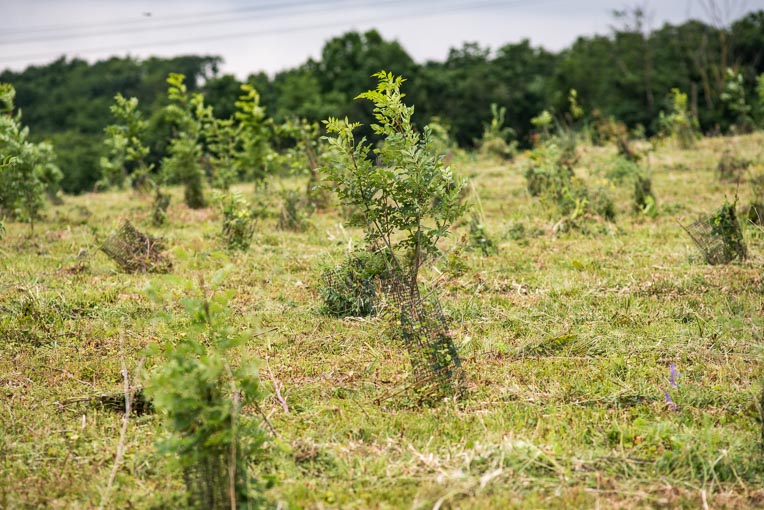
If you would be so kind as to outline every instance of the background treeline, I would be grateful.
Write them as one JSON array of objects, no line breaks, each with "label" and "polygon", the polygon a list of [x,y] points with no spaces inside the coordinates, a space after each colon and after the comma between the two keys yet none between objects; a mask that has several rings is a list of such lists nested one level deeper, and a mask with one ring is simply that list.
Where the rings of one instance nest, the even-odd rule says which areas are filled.
[{"label": "background treeline", "polygon": [[[325,43],[320,58],[270,77],[263,73],[250,75],[246,81],[259,91],[268,115],[278,121],[299,117],[316,122],[332,115],[346,116],[368,125],[371,118],[371,105],[352,100],[358,90],[370,89],[374,84],[373,72],[386,68],[416,83],[406,100],[416,105],[415,120],[420,126],[435,118],[449,129],[451,135],[462,147],[470,147],[481,137],[492,116],[490,104],[507,107],[506,123],[521,146],[529,145],[533,131],[531,120],[542,111],[561,112],[567,108],[569,90],[574,89],[591,122],[613,118],[646,135],[658,132],[660,112],[670,110],[672,87],[688,93],[690,109],[705,133],[725,133],[740,125],[738,114],[722,99],[730,67],[742,76],[746,96],[755,97],[756,79],[764,70],[764,11],[752,12],[723,29],[696,20],[649,30],[643,11],[634,9],[616,14],[611,34],[580,38],[558,54],[533,46],[526,40],[492,50],[471,42],[452,49],[444,62],[416,63],[398,42],[384,40],[377,31],[347,33]],[[184,73],[189,92],[201,91],[217,117],[225,118],[233,114],[241,83],[233,76],[219,74],[220,58],[212,56],[187,56],[169,59],[153,58],[141,61],[129,58],[115,58],[90,64],[82,60],[62,58],[46,66],[32,66],[22,72],[2,71],[0,80],[16,87],[16,102],[36,140],[48,140],[55,146],[65,191],[73,193],[91,190],[102,175],[98,161],[105,154],[104,127],[111,122],[109,109],[117,92],[138,98],[147,118],[152,162],[158,163],[166,154],[173,127],[163,108],[167,103],[166,80],[169,73]]]}]

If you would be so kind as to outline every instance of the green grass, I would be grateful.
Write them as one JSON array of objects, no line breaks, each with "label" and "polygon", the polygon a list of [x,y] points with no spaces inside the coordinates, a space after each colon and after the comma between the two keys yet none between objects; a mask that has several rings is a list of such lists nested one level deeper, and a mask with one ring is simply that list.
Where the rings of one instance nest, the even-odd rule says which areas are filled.
[{"label": "green grass", "polygon": [[[180,300],[195,292],[193,283],[228,267],[222,288],[237,291],[230,305],[233,325],[259,333],[246,348],[269,365],[290,408],[288,415],[273,395],[262,404],[276,431],[254,471],[276,478],[266,497],[289,508],[703,508],[746,508],[764,504],[764,463],[758,395],[761,391],[764,285],[764,233],[751,225],[745,228],[751,259],[728,266],[706,266],[677,222],[687,223],[738,193],[746,206],[749,186],[718,182],[713,174],[724,147],[733,145],[740,157],[760,160],[754,170],[762,173],[761,136],[703,140],[695,151],[660,148],[650,157],[659,214],[654,220],[632,212],[630,184],[613,189],[618,215],[614,224],[590,221],[583,230],[554,234],[555,219],[544,204],[527,197],[521,166],[466,160],[456,165],[459,172],[472,178],[481,200],[487,231],[499,242],[497,256],[459,248],[469,229],[469,217],[441,247],[461,261],[462,271],[445,257],[426,269],[424,278],[438,288],[464,362],[468,389],[465,399],[421,407],[407,392],[375,404],[375,399],[404,387],[408,376],[407,353],[386,338],[383,319],[337,319],[321,316],[317,289],[323,264],[341,259],[350,242],[359,243],[359,231],[342,229],[338,211],[312,215],[307,232],[277,230],[278,203],[272,203],[273,216],[259,221],[250,251],[232,254],[223,250],[220,215],[213,209],[191,211],[181,204],[182,189],[174,189],[166,227],[151,228],[151,199],[126,192],[66,197],[65,205],[49,208],[30,239],[25,225],[10,223],[0,248],[0,508],[97,508],[115,457],[122,415],[79,398],[122,391],[121,356],[125,357],[133,379],[145,346],[181,338],[185,321]],[[131,418],[124,464],[117,476],[111,498],[114,508],[176,507],[184,486],[153,447],[163,433],[159,417],[149,414]],[[175,268],[170,275],[121,275],[96,246],[124,218],[167,240]],[[614,149],[585,147],[576,172],[591,182],[604,176]],[[668,385],[670,363],[681,373],[678,390]],[[304,183],[290,177],[271,184],[302,190]],[[156,303],[145,292],[150,283],[164,298]],[[273,387],[264,362],[260,369],[265,386]],[[665,402],[663,389],[669,389],[676,411]],[[236,188],[251,197],[251,185]],[[170,321],[156,319],[166,313],[176,316]]]}]

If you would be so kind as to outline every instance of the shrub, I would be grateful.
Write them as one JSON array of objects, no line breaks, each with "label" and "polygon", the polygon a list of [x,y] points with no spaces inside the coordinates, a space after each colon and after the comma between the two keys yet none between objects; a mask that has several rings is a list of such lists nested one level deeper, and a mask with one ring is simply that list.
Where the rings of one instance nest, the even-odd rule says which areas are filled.
[{"label": "shrub", "polygon": [[441,117],[433,116],[428,124],[431,134],[431,148],[439,154],[443,154],[446,162],[456,153],[459,152],[458,144],[453,140],[450,134],[450,127]]},{"label": "shrub", "polygon": [[203,129],[208,153],[205,159],[209,167],[211,185],[215,188],[226,190],[239,179],[240,169],[240,163],[236,158],[236,151],[239,144],[239,136],[240,132],[235,125],[233,119],[218,119],[213,116],[211,106],[205,110],[205,120]]},{"label": "shrub", "polygon": [[746,88],[742,73],[734,71],[733,69],[727,68],[725,75],[725,81],[723,90],[721,94],[722,101],[730,112],[732,112],[735,117],[733,128],[734,132],[748,133],[753,130],[752,108],[748,103],[746,97]]},{"label": "shrub", "polygon": [[566,215],[576,211],[581,213],[585,210],[588,199],[588,191],[584,183],[574,175],[570,158],[570,149],[565,149],[553,140],[537,147],[531,152],[525,173],[528,190],[531,196],[535,196],[552,203],[558,207],[561,214]]},{"label": "shrub", "polygon": [[599,186],[589,193],[588,206],[591,211],[607,221],[614,221],[616,216],[615,205],[606,186]]},{"label": "shrub", "polygon": [[593,129],[591,130],[593,142],[598,145],[604,145],[607,143],[614,143],[619,145],[622,140],[628,141],[628,129],[626,125],[612,116],[603,117],[600,111],[596,109],[592,111],[593,123]]},{"label": "shrub", "polygon": [[200,142],[202,124],[196,114],[197,110],[203,109],[203,97],[199,93],[189,96],[182,74],[171,73],[166,81],[169,85],[168,94],[171,104],[166,107],[167,116],[175,123],[175,133],[172,139],[168,150],[169,154],[162,162],[162,168],[166,175],[173,177],[184,185],[184,196],[185,202],[190,208],[195,209],[206,207],[207,203],[204,194],[204,174],[200,163],[202,156],[202,149]]},{"label": "shrub", "polygon": [[[230,325],[230,319],[225,312],[226,302],[230,295],[221,293],[212,297],[186,301],[186,308],[192,320],[181,340],[168,341],[161,355],[161,362],[152,375],[146,391],[154,406],[163,417],[171,437],[159,444],[159,453],[172,454],[176,458],[188,491],[187,507],[202,509],[261,508],[260,483],[249,475],[249,467],[261,450],[266,436],[254,416],[242,413],[242,409],[258,403],[262,393],[257,371],[252,360],[244,356],[235,367],[231,362],[236,347],[244,344],[249,335],[237,333]],[[153,354],[160,354],[155,346]]]},{"label": "shrub", "polygon": [[343,205],[355,209],[358,213],[351,217],[350,224],[365,227],[366,242],[371,246],[383,247],[391,254],[391,263],[415,285],[419,269],[426,258],[437,251],[436,244],[440,238],[449,234],[449,228],[464,210],[458,199],[463,184],[456,183],[450,168],[443,164],[443,156],[431,149],[431,129],[425,127],[420,134],[411,123],[413,107],[403,104],[400,88],[405,79],[383,71],[374,75],[378,80],[377,89],[360,94],[358,98],[369,99],[374,105],[374,116],[378,123],[371,125],[373,132],[384,138],[384,143],[375,148],[364,139],[356,143],[353,132],[360,124],[334,118],[325,121],[329,146],[334,152],[328,165],[323,168],[325,177],[337,193]]},{"label": "shrub", "polygon": [[559,146],[553,143],[545,143],[531,151],[525,173],[528,192],[531,196],[538,197],[543,195],[552,196],[557,200],[562,197],[566,188],[570,186],[573,173],[571,168],[561,164],[562,152]]},{"label": "shrub", "polygon": [[482,138],[479,142],[480,151],[482,155],[508,160],[513,158],[516,151],[516,142],[510,142],[508,140],[516,135],[513,129],[504,126],[506,107],[500,107],[496,104],[492,102],[491,107],[492,119],[490,123],[485,125]]},{"label": "shrub", "polygon": [[744,239],[741,227],[737,219],[736,210],[736,202],[731,203],[726,201],[710,218],[710,223],[712,227],[711,233],[723,241],[724,249],[724,259],[731,260],[737,259],[744,260],[747,256],[747,248]]},{"label": "shrub", "polygon": [[525,174],[529,194],[553,206],[553,211],[562,217],[562,225],[575,224],[575,220],[593,213],[611,222],[615,217],[615,206],[607,190],[607,181],[590,192],[585,182],[575,176],[572,168],[575,149],[561,147],[556,139],[535,148],[531,153],[526,167]]},{"label": "shrub", "polygon": [[689,149],[695,146],[695,142],[699,135],[699,125],[697,120],[688,110],[688,100],[687,95],[676,88],[671,89],[671,110],[669,114],[660,113],[659,120],[659,124],[664,137],[670,137],[675,140],[681,149]]},{"label": "shrub", "polygon": [[364,317],[376,314],[376,280],[385,270],[385,262],[381,254],[362,251],[358,251],[347,256],[341,265],[325,269],[322,273],[319,291],[323,304],[321,310],[323,314],[335,317]]},{"label": "shrub", "polygon": [[267,117],[265,110],[260,104],[260,97],[256,89],[250,85],[244,83],[241,87],[242,93],[235,104],[237,109],[234,117],[240,126],[241,147],[236,153],[236,162],[243,176],[254,180],[257,186],[261,185],[269,174],[268,160],[272,152],[269,142],[272,135],[271,123]]},{"label": "shrub", "polygon": [[634,207],[635,211],[644,213],[650,216],[654,216],[657,211],[657,204],[652,189],[652,181],[648,176],[641,174],[637,174],[634,179]]},{"label": "shrub", "polygon": [[113,116],[118,123],[110,125],[105,128],[106,136],[104,143],[109,149],[109,155],[100,159],[101,173],[102,177],[96,186],[100,188],[116,187],[122,188],[126,179],[130,177],[134,187],[141,188],[147,187],[153,165],[147,164],[146,160],[149,154],[149,148],[145,146],[142,140],[145,135],[147,124],[141,117],[138,107],[138,99],[133,97],[127,99],[119,93],[114,98],[114,103],[110,109]]},{"label": "shrub", "polygon": [[239,250],[246,251],[250,247],[255,228],[255,215],[249,203],[240,194],[233,192],[221,199],[220,204],[223,220],[222,236],[225,241],[228,248],[232,250]]},{"label": "shrub", "polygon": [[619,155],[613,159],[606,173],[607,179],[619,185],[626,181],[630,181],[636,178],[640,173],[640,168],[637,163]]},{"label": "shrub", "polygon": [[47,143],[33,143],[29,141],[29,129],[22,126],[20,113],[13,116],[15,91],[11,85],[0,83],[0,161],[2,165],[0,173],[0,212],[22,221],[28,222],[33,232],[34,224],[43,206],[46,189],[57,187],[62,175],[55,163],[55,157],[52,146]]},{"label": "shrub", "polygon": [[404,79],[382,71],[374,75],[378,80],[377,88],[357,96],[373,103],[376,123],[371,126],[373,132],[383,138],[383,143],[374,149],[364,138],[357,143],[352,132],[359,124],[332,118],[326,121],[329,147],[334,151],[324,171],[327,180],[334,188],[343,204],[357,210],[350,223],[365,227],[365,237],[369,248],[385,254],[382,258],[387,269],[383,290],[395,310],[400,335],[408,351],[416,389],[422,391],[435,390],[442,395],[456,396],[462,389],[461,363],[446,320],[436,299],[424,300],[419,293],[418,272],[425,260],[436,253],[438,239],[449,234],[449,229],[465,209],[458,201],[462,185],[456,182],[450,169],[443,161],[443,155],[434,150],[431,143],[432,132],[427,126],[419,133],[410,122],[414,108],[403,103],[400,89]]},{"label": "shrub", "polygon": [[320,169],[323,163],[325,148],[324,140],[320,136],[320,129],[318,123],[310,123],[304,119],[295,120],[291,119],[278,126],[279,138],[291,146],[285,150],[282,156],[291,173],[298,175],[307,175],[308,179],[305,196],[309,208],[326,209],[330,203],[330,193],[322,184]]},{"label": "shrub", "polygon": [[728,263],[736,259],[743,260],[747,257],[747,249],[741,227],[738,221],[735,208],[736,204],[725,201],[723,205],[712,214],[698,220],[685,229],[701,251],[707,263],[714,265]]}]

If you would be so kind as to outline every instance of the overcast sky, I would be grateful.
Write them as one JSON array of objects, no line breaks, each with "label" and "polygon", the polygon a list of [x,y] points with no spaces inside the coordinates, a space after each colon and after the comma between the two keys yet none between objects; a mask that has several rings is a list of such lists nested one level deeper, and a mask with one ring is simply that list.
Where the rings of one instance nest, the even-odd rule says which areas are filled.
[{"label": "overcast sky", "polygon": [[[493,48],[525,38],[550,50],[558,50],[570,44],[577,36],[608,33],[613,11],[643,0],[354,0],[0,0],[3,29],[0,33],[0,68],[22,69],[31,64],[44,64],[62,55],[84,58],[91,61],[114,55],[139,57],[190,54],[220,55],[224,58],[223,72],[230,72],[241,78],[258,71],[274,72],[301,64],[310,57],[318,57],[323,43],[330,38],[350,30],[378,29],[386,39],[397,39],[416,61],[443,60],[451,47],[459,46],[465,41],[477,41]],[[650,0],[647,4],[655,28],[667,22],[678,23],[690,18],[707,19],[707,12],[701,5],[704,0]],[[733,3],[735,19],[750,10],[764,9],[764,0],[718,0],[718,4]]]}]

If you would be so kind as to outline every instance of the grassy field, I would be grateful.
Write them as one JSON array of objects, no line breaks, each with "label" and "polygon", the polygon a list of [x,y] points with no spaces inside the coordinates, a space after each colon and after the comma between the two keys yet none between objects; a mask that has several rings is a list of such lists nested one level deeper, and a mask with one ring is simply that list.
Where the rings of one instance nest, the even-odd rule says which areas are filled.
[{"label": "grassy field", "polygon": [[[9,224],[0,248],[0,508],[97,508],[115,458],[122,414],[87,401],[88,396],[122,391],[121,358],[135,379],[144,348],[183,336],[183,298],[196,293],[194,282],[226,270],[221,289],[233,289],[230,324],[256,334],[246,349],[261,361],[261,378],[269,390],[277,380],[290,412],[271,394],[261,404],[275,430],[255,471],[276,480],[265,496],[280,508],[747,508],[764,506],[764,454],[761,448],[760,403],[764,325],[764,232],[751,225],[745,228],[751,258],[728,266],[707,266],[680,227],[739,193],[741,209],[750,199],[749,185],[722,183],[713,174],[723,149],[730,146],[742,157],[759,161],[752,169],[762,172],[764,135],[704,140],[692,151],[661,147],[650,158],[659,213],[654,219],[632,212],[630,186],[612,188],[618,214],[614,223],[590,220],[584,228],[556,234],[548,207],[526,195],[521,158],[514,164],[463,160],[456,170],[471,179],[480,198],[488,231],[499,242],[498,256],[465,249],[466,222],[441,246],[448,255],[425,270],[425,281],[438,288],[464,362],[468,390],[465,398],[422,407],[406,392],[377,404],[375,399],[403,387],[409,374],[406,351],[386,338],[384,319],[337,319],[321,316],[317,289],[322,265],[340,260],[361,234],[343,228],[337,211],[312,215],[310,229],[301,233],[277,230],[275,217],[260,220],[250,251],[232,254],[221,249],[219,213],[213,208],[195,211],[182,206],[181,189],[175,189],[167,226],[157,229],[150,227],[150,198],[121,192],[65,197],[65,204],[49,208],[30,239],[26,225]],[[173,508],[184,485],[154,448],[163,431],[159,417],[146,413],[130,419],[124,464],[115,481],[110,505],[116,508]],[[121,274],[97,245],[124,218],[166,239],[175,269],[170,275]],[[577,172],[591,183],[602,179],[616,149],[583,146]],[[304,187],[303,181],[289,177],[271,183],[274,210],[281,187]],[[145,292],[150,283],[165,299],[156,303]],[[669,385],[670,363],[676,364],[678,388]],[[251,184],[236,187],[251,196]],[[170,312],[177,320],[156,319]]]}]

